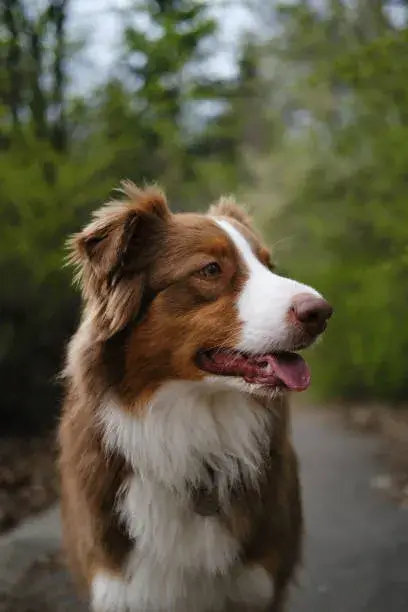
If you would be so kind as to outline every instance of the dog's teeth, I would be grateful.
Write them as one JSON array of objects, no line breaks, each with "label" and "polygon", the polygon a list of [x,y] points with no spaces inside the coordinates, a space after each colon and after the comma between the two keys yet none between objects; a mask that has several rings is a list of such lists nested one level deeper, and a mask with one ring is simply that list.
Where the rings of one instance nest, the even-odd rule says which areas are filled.
[{"label": "dog's teeth", "polygon": [[266,367],[265,368],[265,373],[268,375],[273,373],[272,363],[271,365],[271,363],[267,363]]}]

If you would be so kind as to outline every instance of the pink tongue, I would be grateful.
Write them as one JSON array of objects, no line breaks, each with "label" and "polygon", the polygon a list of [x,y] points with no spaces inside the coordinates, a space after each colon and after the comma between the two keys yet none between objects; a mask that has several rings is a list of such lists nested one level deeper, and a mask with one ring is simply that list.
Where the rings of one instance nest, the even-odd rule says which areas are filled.
[{"label": "pink tongue", "polygon": [[278,354],[266,354],[251,360],[256,366],[254,379],[263,384],[276,384],[276,380],[283,382],[289,389],[296,391],[303,391],[309,386],[311,377],[309,368],[304,360],[300,355],[292,353],[282,353]]},{"label": "pink tongue", "polygon": [[300,355],[292,353],[266,354],[262,354],[255,356],[246,356],[242,354],[225,351],[216,351],[212,356],[209,364],[209,371],[224,375],[242,376],[247,382],[271,386],[280,386],[283,384],[289,389],[295,391],[303,391],[310,385],[310,371],[305,361]]}]

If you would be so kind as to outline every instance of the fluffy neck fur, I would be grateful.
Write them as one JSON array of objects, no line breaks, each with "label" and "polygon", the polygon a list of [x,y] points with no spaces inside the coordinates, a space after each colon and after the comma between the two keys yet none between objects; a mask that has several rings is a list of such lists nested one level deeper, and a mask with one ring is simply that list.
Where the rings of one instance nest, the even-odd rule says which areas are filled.
[{"label": "fluffy neck fur", "polygon": [[[171,488],[183,498],[187,492],[204,485],[209,490],[216,485],[220,502],[226,504],[233,488],[238,484],[254,489],[258,488],[265,463],[265,457],[271,442],[271,412],[252,397],[236,390],[226,390],[206,383],[172,382],[163,385],[140,416],[133,416],[122,409],[117,401],[111,397],[106,401],[102,414],[102,423],[105,444],[111,452],[119,452],[140,476]],[[209,478],[209,468],[215,479]]]},{"label": "fluffy neck fur", "polygon": [[[133,471],[146,478],[173,490],[186,501],[190,494],[203,489],[205,493],[216,491],[216,498],[225,508],[231,499],[231,492],[237,489],[258,490],[266,468],[265,459],[270,447],[276,442],[285,412],[280,406],[284,398],[267,399],[254,397],[241,389],[228,388],[213,379],[198,382],[178,381],[164,383],[143,409],[133,414],[114,391],[107,389],[104,344],[95,340],[92,317],[88,313],[70,344],[65,374],[80,396],[93,398],[93,419],[97,419],[106,451],[121,456]],[[280,404],[276,412],[270,409],[276,404]]]}]

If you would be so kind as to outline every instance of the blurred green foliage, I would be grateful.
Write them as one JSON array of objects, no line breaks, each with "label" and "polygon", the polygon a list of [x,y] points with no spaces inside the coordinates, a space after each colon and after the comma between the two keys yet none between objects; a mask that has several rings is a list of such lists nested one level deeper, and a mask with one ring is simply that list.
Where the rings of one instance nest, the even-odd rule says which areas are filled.
[{"label": "blurred green foliage", "polygon": [[408,41],[407,2],[399,2],[397,21],[390,0],[342,0],[279,2],[251,1],[253,33],[238,41],[237,73],[227,78],[208,73],[207,63],[216,50],[218,26],[205,3],[194,0],[135,0],[124,14],[120,56],[104,81],[86,94],[68,88],[69,71],[79,46],[70,40],[68,26],[72,8],[69,0],[45,0],[34,8],[29,0],[5,0],[0,10],[0,207],[1,229],[0,254],[0,341],[1,427],[31,430],[51,425],[58,413],[59,388],[54,379],[62,364],[64,346],[78,318],[78,297],[70,287],[70,272],[62,267],[64,238],[86,221],[91,210],[109,197],[112,189],[125,177],[140,183],[157,179],[167,191],[175,210],[192,210],[203,207],[224,192],[236,191],[247,201],[287,272],[317,287],[333,302],[336,312],[324,342],[314,350],[314,388],[326,397],[365,399],[404,400],[406,391],[405,356],[408,349],[408,334],[403,325],[408,283],[408,209],[405,199],[408,162]]},{"label": "blurred green foliage", "polygon": [[[287,238],[284,263],[291,273],[321,290],[334,305],[335,313],[324,341],[314,352],[314,388],[328,398],[404,401],[408,393],[407,361],[408,335],[404,322],[408,292],[407,244],[408,232],[407,172],[408,168],[408,52],[407,3],[401,3],[398,22],[391,2],[379,1],[372,2],[326,2],[318,10],[306,1],[282,7],[276,16],[281,26],[280,34],[269,44],[267,52],[275,61],[275,74],[291,75],[282,83],[283,97],[281,116],[286,112],[291,116],[279,142],[271,152],[269,169],[265,170],[265,160],[260,167],[259,178],[265,191],[274,187],[265,175],[271,176],[275,167],[282,169],[287,164],[286,176],[273,212],[257,211],[273,239]],[[270,77],[271,89],[276,76]]]},{"label": "blurred green foliage", "polygon": [[[78,229],[88,218],[91,210],[109,198],[122,179],[128,178],[140,183],[159,180],[169,195],[174,209],[191,210],[207,204],[221,192],[236,189],[242,175],[241,135],[238,131],[242,91],[250,88],[256,72],[249,67],[257,61],[248,43],[242,46],[242,69],[237,76],[226,79],[209,76],[203,67],[213,51],[216,24],[203,3],[186,0],[142,0],[131,3],[123,16],[121,51],[114,70],[106,73],[105,82],[81,94],[68,88],[68,77],[76,45],[69,39],[68,28],[72,5],[69,0],[48,0],[35,6],[28,0],[5,0],[1,7],[0,72],[0,206],[1,228],[0,259],[0,384],[2,391],[0,426],[5,431],[12,429],[31,431],[52,425],[58,413],[59,387],[55,379],[63,363],[64,346],[78,319],[78,297],[70,287],[71,272],[63,268],[64,243],[68,234]],[[211,113],[203,114],[199,109],[209,105]]]}]

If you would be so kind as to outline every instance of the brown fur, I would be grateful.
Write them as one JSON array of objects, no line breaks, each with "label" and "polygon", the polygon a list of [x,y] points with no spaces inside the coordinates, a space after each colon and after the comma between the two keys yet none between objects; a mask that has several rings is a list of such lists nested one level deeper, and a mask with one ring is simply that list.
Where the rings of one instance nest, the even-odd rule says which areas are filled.
[{"label": "brown fur", "polygon": [[62,515],[64,531],[64,539],[69,565],[85,593],[94,573],[98,568],[103,567],[113,572],[118,571],[130,547],[130,541],[122,530],[114,511],[115,499],[122,483],[127,474],[127,468],[123,460],[118,456],[107,455],[102,448],[99,429],[96,424],[96,406],[78,403],[78,399],[71,393],[67,396],[64,411],[64,416],[60,429],[60,444],[61,448],[60,465],[62,477]]},{"label": "brown fur", "polygon": [[212,205],[209,210],[209,215],[220,217],[224,217],[232,225],[245,237],[262,263],[272,270],[274,268],[269,250],[262,245],[257,234],[254,230],[253,222],[251,216],[247,212],[237,205],[234,197],[222,197],[217,203]]},{"label": "brown fur", "polygon": [[260,491],[247,491],[233,504],[231,513],[224,518],[226,525],[237,539],[242,542],[245,560],[249,565],[256,564],[262,565],[274,578],[276,592],[272,612],[282,612],[285,605],[288,587],[301,560],[302,550],[303,517],[298,474],[298,462],[289,438],[289,406],[286,397],[273,400],[273,408],[269,404],[269,408],[274,410],[277,417],[271,439],[267,468]]},{"label": "brown fur", "polygon": [[234,220],[244,226],[253,233],[253,223],[249,213],[240,206],[238,206],[234,197],[232,196],[223,196],[214,204],[209,209],[208,214],[212,216],[225,217],[230,220]]},{"label": "brown fur", "polygon": [[[86,589],[98,569],[119,573],[131,545],[115,513],[115,502],[129,468],[119,456],[107,455],[102,445],[98,409],[105,394],[113,387],[127,410],[142,418],[144,407],[150,396],[166,380],[200,380],[204,373],[195,365],[194,356],[198,348],[233,347],[240,328],[233,302],[246,277],[234,245],[210,218],[192,214],[171,215],[162,191],[155,189],[140,190],[128,183],[124,189],[127,201],[110,203],[95,214],[94,222],[70,240],[71,262],[75,264],[84,299],[84,314],[80,329],[71,341],[66,368],[67,391],[60,430],[62,495],[64,537],[70,566]],[[244,557],[248,563],[260,563],[274,576],[277,592],[273,612],[282,612],[287,586],[300,557],[302,518],[296,458],[288,438],[288,407],[285,399],[279,399],[268,407],[276,413],[278,425],[271,436],[270,455],[260,492],[242,489],[233,493],[230,512],[220,511],[220,519],[241,543]],[[246,214],[229,200],[223,200],[209,213],[228,217],[248,238],[261,261],[269,266],[269,253],[260,243]],[[214,260],[221,265],[222,273],[216,278],[208,278],[199,271]],[[218,513],[217,500],[213,501],[209,511]]]}]

